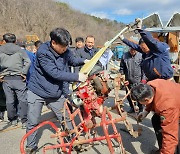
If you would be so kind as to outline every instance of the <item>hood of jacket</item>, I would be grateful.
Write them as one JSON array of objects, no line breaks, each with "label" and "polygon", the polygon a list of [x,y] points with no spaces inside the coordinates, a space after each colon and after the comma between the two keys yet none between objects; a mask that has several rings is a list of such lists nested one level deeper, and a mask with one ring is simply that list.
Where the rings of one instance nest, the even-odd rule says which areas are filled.
[{"label": "hood of jacket", "polygon": [[0,52],[8,55],[12,55],[16,53],[21,50],[21,48],[15,44],[13,43],[6,43],[6,44],[0,47]]}]

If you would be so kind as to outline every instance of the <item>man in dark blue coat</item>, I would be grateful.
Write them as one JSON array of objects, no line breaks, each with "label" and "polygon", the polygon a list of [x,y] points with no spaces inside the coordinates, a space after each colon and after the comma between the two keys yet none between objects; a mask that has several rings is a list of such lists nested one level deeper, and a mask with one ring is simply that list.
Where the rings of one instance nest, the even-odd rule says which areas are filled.
[{"label": "man in dark blue coat", "polygon": [[153,80],[159,78],[164,79],[168,79],[172,80],[173,76],[173,70],[171,66],[169,55],[169,50],[170,48],[167,43],[158,41],[158,40],[153,38],[150,32],[144,30],[140,28],[139,26],[138,31],[142,38],[139,40],[139,44],[132,42],[122,36],[120,36],[120,39],[127,45],[139,52],[142,53],[143,60],[142,64],[142,68],[148,80],[148,81]]},{"label": "man in dark blue coat", "polygon": [[[38,125],[41,113],[42,108],[44,103],[51,108],[56,115],[59,121],[62,121],[63,117],[61,111],[64,105],[65,97],[68,91],[68,82],[79,81],[83,82],[87,79],[87,75],[80,73],[69,73],[69,65],[82,65],[87,60],[82,58],[75,58],[72,53],[68,48],[71,41],[71,36],[69,32],[65,29],[61,28],[57,28],[52,30],[50,34],[51,41],[46,43],[42,44],[38,50],[36,55],[35,68],[30,78],[28,85],[28,110],[27,133],[36,126]],[[26,153],[31,153],[37,149],[37,141],[36,139],[37,131],[30,135],[27,140]],[[70,121],[66,121],[67,125],[69,129],[72,129],[72,125]]]}]

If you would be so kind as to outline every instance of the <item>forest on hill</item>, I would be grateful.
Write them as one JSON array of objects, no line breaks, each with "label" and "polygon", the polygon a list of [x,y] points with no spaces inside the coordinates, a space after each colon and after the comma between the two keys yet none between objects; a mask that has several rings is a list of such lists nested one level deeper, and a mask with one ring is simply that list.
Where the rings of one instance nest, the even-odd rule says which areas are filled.
[{"label": "forest on hill", "polygon": [[74,10],[68,5],[64,3],[58,2],[54,0],[0,0],[0,24],[1,22],[0,29],[0,36],[8,32],[13,33],[20,39],[24,39],[26,35],[31,35],[35,34],[43,41],[49,40],[49,32],[53,29],[57,27],[62,27],[67,29],[71,33],[73,40],[73,42],[76,37],[80,36],[85,38],[87,35],[91,35],[95,36],[96,40],[96,45],[102,45],[108,40],[115,36],[125,25],[116,21],[112,21],[107,19],[102,19],[82,13],[76,10]]}]

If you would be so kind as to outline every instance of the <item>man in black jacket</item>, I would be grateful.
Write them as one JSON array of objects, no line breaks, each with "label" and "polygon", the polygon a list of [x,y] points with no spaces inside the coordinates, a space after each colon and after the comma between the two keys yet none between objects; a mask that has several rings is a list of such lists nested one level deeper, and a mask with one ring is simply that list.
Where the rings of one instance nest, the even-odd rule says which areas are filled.
[{"label": "man in black jacket", "polygon": [[[83,49],[84,47],[84,39],[81,37],[77,37],[75,40],[76,47],[75,48],[73,51],[73,53],[75,57],[80,57],[78,52],[80,52],[82,47]],[[77,67],[73,67],[73,71],[74,73],[78,73],[81,67],[79,66],[75,66]]]},{"label": "man in black jacket", "polygon": [[77,56],[81,58],[84,58],[89,60],[94,56],[97,51],[98,50],[94,47],[95,43],[95,39],[94,36],[90,35],[86,37],[85,44],[84,48],[79,48],[81,49],[77,50]]}]

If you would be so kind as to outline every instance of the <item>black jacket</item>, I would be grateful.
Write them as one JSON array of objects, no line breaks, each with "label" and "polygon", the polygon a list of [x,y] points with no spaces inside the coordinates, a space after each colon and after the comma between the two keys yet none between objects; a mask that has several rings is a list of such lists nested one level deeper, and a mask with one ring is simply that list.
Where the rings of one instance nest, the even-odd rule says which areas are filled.
[{"label": "black jacket", "polygon": [[77,57],[84,58],[89,60],[95,55],[98,50],[95,48],[89,49],[85,46],[84,48],[77,49],[76,54],[77,52]]}]

